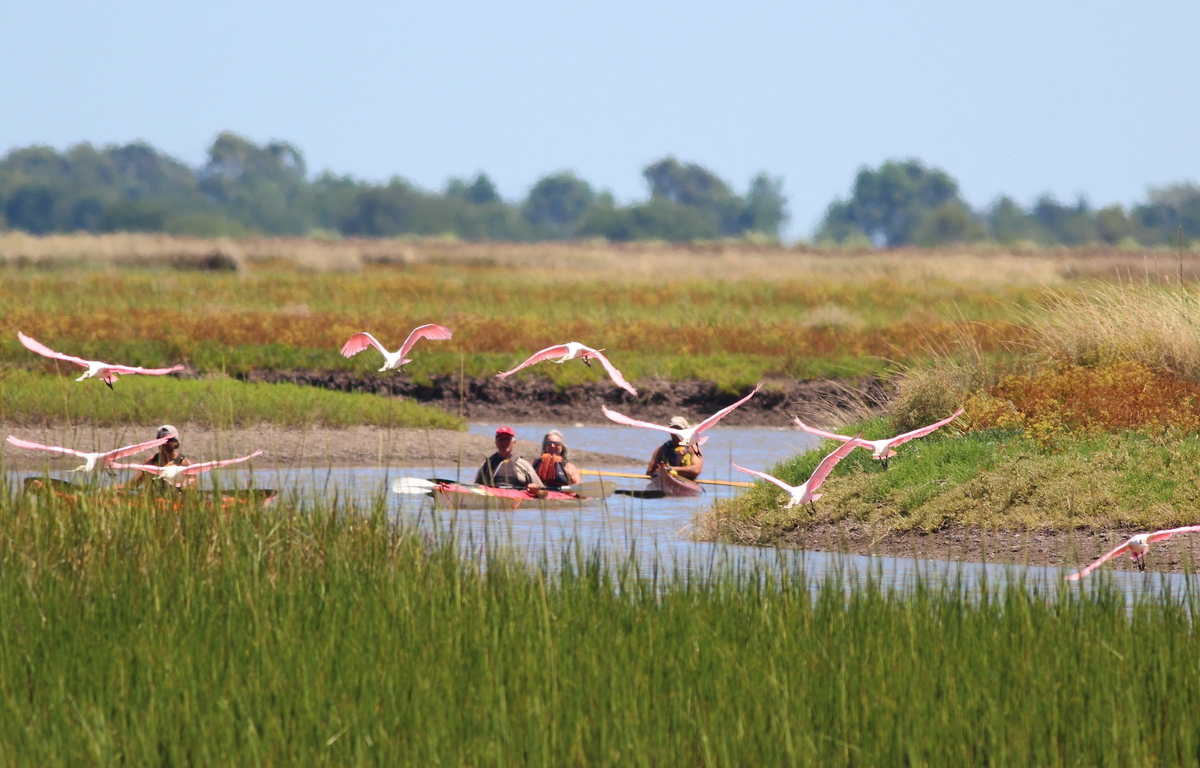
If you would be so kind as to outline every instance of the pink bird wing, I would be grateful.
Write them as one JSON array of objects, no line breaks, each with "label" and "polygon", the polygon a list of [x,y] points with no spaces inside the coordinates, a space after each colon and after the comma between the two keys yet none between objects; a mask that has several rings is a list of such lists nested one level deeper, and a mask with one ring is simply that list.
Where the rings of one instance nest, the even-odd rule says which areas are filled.
[{"label": "pink bird wing", "polygon": [[496,375],[497,378],[504,378],[532,365],[545,360],[566,355],[569,350],[566,344],[552,346],[535,353],[519,365],[509,371],[501,372]]},{"label": "pink bird wing", "polygon": [[172,438],[168,436],[137,444],[119,448],[100,455],[101,460],[109,461],[130,456],[161,445]]},{"label": "pink bird wing", "polygon": [[111,372],[123,375],[132,374],[155,375],[164,375],[183,370],[184,366],[181,364],[168,368],[149,369],[140,367],[117,365],[108,365],[107,367]]},{"label": "pink bird wing", "polygon": [[364,350],[369,346],[373,346],[386,356],[388,352],[383,346],[374,336],[367,332],[358,332],[350,337],[341,348],[340,352],[343,356],[348,358]]},{"label": "pink bird wing", "polygon": [[752,475],[761,479],[772,483],[789,492],[795,491],[794,487],[775,477],[766,473],[744,468],[735,463],[733,466],[740,471]]},{"label": "pink bird wing", "polygon": [[942,427],[948,424],[960,416],[964,411],[961,407],[951,416],[939,421],[921,428],[899,435],[888,440],[888,446],[896,446],[914,439],[925,436]]},{"label": "pink bird wing", "polygon": [[262,454],[261,449],[252,454],[242,457],[232,459],[211,461],[184,467],[182,474],[196,474],[208,471],[217,468],[246,461]]},{"label": "pink bird wing", "polygon": [[[793,417],[793,422],[803,430],[812,434],[829,439],[833,439],[845,442],[848,441],[855,441],[854,437],[843,435],[822,430],[808,425],[803,422],[797,417]],[[858,440],[855,445],[862,445],[869,448],[873,447],[865,441]]]},{"label": "pink bird wing", "polygon": [[1121,554],[1127,550],[1130,542],[1127,540],[1076,573],[1066,576],[1067,580],[1075,581],[1086,577],[1106,561]]},{"label": "pink bird wing", "polygon": [[808,480],[808,489],[810,493],[818,488],[824,481],[837,463],[854,450],[858,445],[860,436],[856,435],[822,459]]},{"label": "pink bird wing", "polygon": [[426,324],[417,327],[411,332],[404,342],[399,351],[399,356],[403,359],[419,339],[424,338],[435,340],[447,340],[452,338],[452,330],[444,326],[433,324]]},{"label": "pink bird wing", "polygon": [[1172,536],[1176,534],[1200,532],[1200,526],[1186,526],[1177,528],[1157,531],[1151,534],[1148,538],[1148,542],[1156,542],[1168,539]]},{"label": "pink bird wing", "polygon": [[73,449],[56,446],[49,446],[16,438],[10,435],[7,439],[7,442],[21,448],[36,450],[42,450],[61,453],[75,456],[83,458],[87,458],[91,455]]},{"label": "pink bird wing", "polygon": [[29,350],[49,358],[62,360],[76,364],[86,368],[89,367],[90,362],[81,358],[76,357],[57,352],[18,331],[18,337],[20,342]]},{"label": "pink bird wing", "polygon": [[747,396],[727,407],[718,411],[705,419],[693,429],[697,434],[712,426],[734,410],[749,400],[760,390],[762,386],[760,382]]},{"label": "pink bird wing", "polygon": [[624,378],[620,371],[613,366],[607,358],[598,351],[592,351],[592,353],[600,362],[614,383],[621,388],[629,392],[636,397],[638,393],[636,389]]},{"label": "pink bird wing", "polygon": [[154,465],[140,464],[130,464],[114,462],[108,466],[114,469],[121,469],[134,470],[146,472],[153,474],[158,474],[165,468]]},{"label": "pink bird wing", "polygon": [[611,410],[602,405],[602,411],[609,420],[622,425],[652,429],[675,434],[679,434],[679,430],[630,418],[618,412]]}]

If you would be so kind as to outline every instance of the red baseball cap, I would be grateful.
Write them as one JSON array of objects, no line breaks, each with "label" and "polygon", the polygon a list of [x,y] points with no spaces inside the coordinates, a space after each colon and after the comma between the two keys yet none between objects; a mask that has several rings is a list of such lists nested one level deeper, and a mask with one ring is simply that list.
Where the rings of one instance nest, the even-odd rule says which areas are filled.
[{"label": "red baseball cap", "polygon": [[503,435],[507,435],[515,437],[515,431],[509,426],[500,426],[496,431],[496,436]]}]

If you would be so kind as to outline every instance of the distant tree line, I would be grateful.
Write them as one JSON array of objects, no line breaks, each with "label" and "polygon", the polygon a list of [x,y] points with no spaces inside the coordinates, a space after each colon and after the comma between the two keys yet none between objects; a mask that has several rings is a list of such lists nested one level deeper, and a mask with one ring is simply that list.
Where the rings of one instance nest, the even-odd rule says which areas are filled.
[{"label": "distant tree line", "polygon": [[1184,243],[1200,240],[1200,185],[1182,184],[1150,189],[1146,201],[1126,209],[1119,204],[1093,209],[1084,197],[1071,204],[1063,204],[1047,194],[1026,208],[1004,195],[982,210],[974,210],[961,198],[956,181],[945,172],[912,160],[887,162],[875,169],[863,168],[858,171],[849,199],[832,202],[813,239],[818,243],[869,244],[879,247],[927,246],[980,241],[1044,246],[1106,244],[1134,247],[1173,244],[1181,237]]},{"label": "distant tree line", "polygon": [[486,239],[516,241],[602,237],[615,241],[650,239],[681,241],[754,236],[777,239],[787,215],[781,180],[759,173],[742,196],[708,169],[667,157],[643,169],[651,194],[647,201],[624,206],[567,170],[538,179],[522,202],[503,201],[492,181],[483,172],[470,179],[451,179],[440,193],[424,190],[399,177],[380,184],[324,173],[310,178],[302,152],[286,141],[260,145],[227,131],[215,139],[202,166],[194,169],[144,143],[98,148],[85,142],[62,152],[38,145],[11,151],[0,160],[0,226],[35,233],[140,231],[205,236],[342,234],[346,236],[451,235],[472,240]]},{"label": "distant tree line", "polygon": [[[613,241],[646,240],[686,241],[754,237],[777,240],[788,215],[781,179],[760,172],[742,195],[705,167],[668,156],[642,169],[650,197],[625,206],[568,170],[538,179],[522,201],[505,201],[485,173],[470,179],[451,179],[440,192],[425,190],[397,176],[382,184],[326,173],[310,176],[301,150],[286,142],[256,143],[228,131],[214,139],[203,165],[195,169],[143,143],[98,148],[85,142],[62,152],[42,145],[15,149],[0,159],[0,227],[36,233],[141,231],[204,236],[264,234],[387,237],[403,235],[453,235],[464,239],[522,241],[603,237]],[[868,245],[878,247],[927,246],[980,241],[1047,246],[1097,244],[1148,246],[1200,240],[1200,185],[1183,184],[1151,189],[1144,203],[1094,209],[1082,198],[1069,205],[1045,195],[1027,208],[1004,195],[983,210],[973,210],[961,197],[957,182],[944,171],[914,160],[894,161],[858,171],[849,198],[832,202],[812,239],[819,244]]]}]

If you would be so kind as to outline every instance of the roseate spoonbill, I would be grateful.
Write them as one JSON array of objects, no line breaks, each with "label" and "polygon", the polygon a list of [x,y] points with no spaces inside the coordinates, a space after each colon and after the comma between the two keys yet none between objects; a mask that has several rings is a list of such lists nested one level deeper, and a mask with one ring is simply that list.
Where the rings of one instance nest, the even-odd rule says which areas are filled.
[{"label": "roseate spoonbill", "polygon": [[427,338],[433,340],[446,340],[452,338],[452,330],[444,326],[433,324],[424,324],[412,330],[398,351],[394,353],[388,351],[377,339],[367,332],[359,332],[350,337],[340,350],[342,355],[348,358],[373,345],[384,355],[384,365],[378,370],[381,372],[397,368],[403,370],[403,366],[412,361],[404,357],[420,338]]},{"label": "roseate spoonbill", "polygon": [[100,361],[91,361],[57,352],[18,331],[18,338],[25,347],[34,352],[49,358],[61,360],[79,365],[88,370],[75,381],[80,381],[93,377],[100,379],[111,389],[119,375],[139,374],[150,375],[164,375],[183,370],[184,365],[177,365],[171,368],[151,369],[113,364]]},{"label": "roseate spoonbill", "polygon": [[26,449],[50,451],[84,458],[86,463],[69,471],[90,472],[98,467],[107,468],[117,459],[136,454],[163,444],[170,438],[164,437],[138,444],[127,446],[106,452],[87,453],[68,448],[56,446],[49,446],[16,438],[10,435],[6,441],[15,446]]},{"label": "roseate spoonbill", "polygon": [[1166,529],[1153,532],[1137,534],[1105,554],[1084,568],[1065,577],[1068,580],[1076,581],[1086,577],[1106,561],[1128,551],[1140,571],[1145,571],[1145,556],[1148,551],[1150,544],[1168,539],[1175,534],[1200,532],[1200,525]]},{"label": "roseate spoonbill", "polygon": [[232,459],[211,461],[187,466],[183,466],[171,464],[166,466],[162,466],[139,464],[127,464],[113,463],[112,467],[118,469],[132,469],[154,474],[167,481],[172,481],[181,476],[200,474],[217,468],[246,461],[262,454],[261,450],[247,456]]},{"label": "roseate spoonbill", "polygon": [[736,464],[732,464],[738,470],[775,484],[789,493],[790,497],[784,507],[789,508],[800,505],[809,504],[815,512],[815,501],[823,495],[816,492],[837,463],[857,447],[856,443],[847,441],[822,459],[808,480],[798,486],[793,486],[769,474],[744,468]]},{"label": "roseate spoonbill", "polygon": [[636,390],[610,362],[605,356],[600,353],[604,350],[593,349],[577,342],[569,342],[565,344],[552,346],[535,353],[519,365],[511,370],[496,374],[496,378],[505,378],[527,367],[542,361],[554,358],[560,358],[552,361],[559,365],[571,359],[580,359],[590,367],[590,360],[595,358],[599,361],[615,384],[635,396],[638,394]]},{"label": "roseate spoonbill", "polygon": [[926,426],[891,438],[878,440],[865,440],[855,437],[850,437],[818,429],[805,424],[797,417],[793,418],[794,423],[806,432],[823,437],[843,441],[855,441],[855,445],[862,447],[871,451],[873,459],[881,460],[886,469],[888,459],[896,454],[895,447],[911,440],[925,436],[953,421],[964,412],[961,407],[952,415],[942,420]]},{"label": "roseate spoonbill", "polygon": [[653,429],[670,433],[679,436],[682,446],[687,446],[692,444],[701,445],[707,440],[707,436],[700,436],[700,433],[714,425],[724,417],[753,397],[761,387],[761,382],[746,396],[740,400],[708,417],[694,427],[682,429],[669,426],[663,426],[633,419],[602,405],[603,414],[610,420],[622,425]]}]

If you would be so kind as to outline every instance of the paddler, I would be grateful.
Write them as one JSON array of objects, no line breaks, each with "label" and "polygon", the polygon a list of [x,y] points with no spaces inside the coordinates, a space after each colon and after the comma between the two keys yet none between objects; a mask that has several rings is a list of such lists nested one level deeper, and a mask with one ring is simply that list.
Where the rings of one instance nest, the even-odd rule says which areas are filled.
[{"label": "paddler", "polygon": [[530,463],[524,459],[514,455],[515,433],[510,426],[500,426],[495,433],[496,452],[486,459],[481,466],[475,478],[475,483],[491,487],[524,489],[534,493],[544,493],[546,487]]},{"label": "paddler", "polygon": [[[694,445],[683,446],[680,437],[672,433],[670,439],[655,450],[645,474],[654,477],[665,468],[684,478],[695,480],[700,476],[703,466],[703,457],[698,447]],[[689,429],[690,423],[682,416],[673,416],[669,422],[669,426],[678,429]]]},{"label": "paddler", "polygon": [[542,455],[531,464],[547,488],[554,490],[581,482],[582,476],[577,466],[568,460],[568,451],[560,431],[552,430],[544,436],[542,444]]},{"label": "paddler", "polygon": [[[162,467],[172,464],[182,466],[189,466],[193,463],[180,452],[179,430],[172,425],[166,424],[157,429],[156,438],[168,437],[167,441],[160,445],[159,450],[152,458],[144,462],[136,462],[154,466]],[[155,480],[159,479],[157,475],[139,470],[127,483],[114,485],[114,490],[130,489],[135,488],[149,479]],[[186,475],[180,478],[179,487],[190,487],[197,485],[197,478],[193,475]],[[160,488],[158,484],[152,482],[151,488]]]}]

